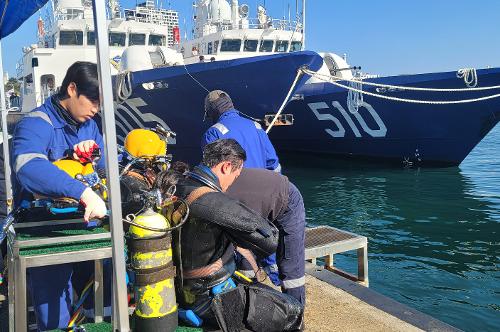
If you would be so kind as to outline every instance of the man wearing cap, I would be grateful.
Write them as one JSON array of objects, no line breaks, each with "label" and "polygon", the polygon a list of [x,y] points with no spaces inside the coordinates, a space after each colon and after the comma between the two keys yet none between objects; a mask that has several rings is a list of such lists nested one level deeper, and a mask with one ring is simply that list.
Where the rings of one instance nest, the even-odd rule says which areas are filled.
[{"label": "man wearing cap", "polygon": [[247,155],[247,159],[244,164],[244,167],[251,168],[263,168],[279,172],[282,170],[275,150],[266,133],[262,128],[260,124],[241,116],[239,111],[236,110],[230,97],[226,92],[219,90],[213,90],[205,97],[205,118],[209,118],[213,124],[203,135],[201,144],[202,148],[206,145],[218,139],[225,138],[231,138],[236,140],[243,148]]},{"label": "man wearing cap", "polygon": [[[244,168],[259,168],[266,169],[277,172],[281,172],[281,166],[275,150],[266,133],[262,128],[260,124],[244,117],[236,110],[230,97],[225,91],[219,90],[213,90],[205,97],[205,119],[208,118],[214,123],[204,134],[202,140],[202,148],[209,143],[222,138],[231,138],[236,140],[246,152],[247,158],[244,164]],[[274,284],[278,286],[281,284],[278,273],[278,267],[276,261],[276,255],[274,254],[261,262],[266,272]],[[251,271],[251,265],[247,260],[243,260],[239,267],[240,271]]]}]

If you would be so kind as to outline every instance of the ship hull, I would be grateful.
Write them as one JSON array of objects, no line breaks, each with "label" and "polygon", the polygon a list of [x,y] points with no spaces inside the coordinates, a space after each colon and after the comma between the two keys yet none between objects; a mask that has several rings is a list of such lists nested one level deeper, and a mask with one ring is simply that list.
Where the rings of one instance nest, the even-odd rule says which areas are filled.
[{"label": "ship hull", "polygon": [[[220,89],[226,91],[231,97],[236,108],[245,114],[263,114],[276,113],[289,91],[300,67],[307,66],[316,71],[322,64],[321,56],[313,52],[297,52],[269,56],[202,63],[183,66],[160,68],[132,73],[130,77],[132,93],[125,101],[117,105],[116,113],[118,141],[122,142],[128,131],[140,127],[153,127],[157,123],[175,132],[178,137],[170,140],[169,151],[174,155],[174,159],[195,163],[201,159],[201,139],[204,132],[211,124],[208,120],[204,123],[204,99],[208,90]],[[154,89],[147,89],[149,83],[155,85]]]},{"label": "ship hull", "polygon": [[[365,95],[362,106],[356,111],[347,107],[347,90],[328,83],[312,83],[303,85],[285,109],[285,113],[294,114],[295,125],[272,128],[270,137],[277,149],[283,152],[329,154],[337,157],[363,159],[373,161],[387,161],[408,166],[450,166],[460,164],[470,152],[500,120],[500,98],[470,103],[447,105],[415,104],[387,100]],[[367,79],[367,81],[390,85],[435,88],[465,88],[464,80],[457,78],[454,72],[398,76]],[[408,99],[425,100],[455,100],[472,99],[500,93],[500,89],[481,91],[449,92],[433,92],[378,89],[364,85],[364,90],[386,96]],[[479,86],[500,86],[500,68],[477,70]]]}]

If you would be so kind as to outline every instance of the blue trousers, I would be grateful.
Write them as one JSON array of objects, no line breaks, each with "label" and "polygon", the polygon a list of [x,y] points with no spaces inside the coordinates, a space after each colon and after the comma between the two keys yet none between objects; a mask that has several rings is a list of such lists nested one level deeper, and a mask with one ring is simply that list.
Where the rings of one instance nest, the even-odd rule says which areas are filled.
[{"label": "blue trousers", "polygon": [[[276,253],[259,262],[262,266],[273,283],[281,286],[283,292],[292,296],[305,305],[305,210],[302,195],[295,185],[290,182],[288,205],[283,214],[278,217],[275,224],[279,230],[279,235],[278,248]],[[238,267],[240,270],[247,271],[246,276],[253,277],[253,271],[251,266],[246,259],[239,257],[238,262]]]},{"label": "blue trousers", "polygon": [[[89,280],[92,276],[94,272],[94,264],[91,260],[90,262],[72,263],[52,266],[32,268],[28,269],[27,274],[27,281],[33,304],[38,327],[40,331],[62,328],[66,328],[73,313],[73,290],[80,294]],[[104,263],[104,303],[106,307],[111,305],[111,274],[112,267],[109,260]],[[93,291],[88,297],[84,303],[84,308],[93,308]]]}]

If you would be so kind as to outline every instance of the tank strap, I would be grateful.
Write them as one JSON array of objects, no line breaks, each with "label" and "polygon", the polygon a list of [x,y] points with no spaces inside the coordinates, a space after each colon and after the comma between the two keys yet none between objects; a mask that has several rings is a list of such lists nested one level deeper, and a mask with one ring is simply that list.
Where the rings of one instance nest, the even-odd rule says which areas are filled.
[{"label": "tank strap", "polygon": [[[204,195],[211,192],[215,192],[217,191],[207,186],[203,186],[194,190],[189,194],[185,200],[186,201],[188,205],[190,205],[199,198]],[[176,221],[181,220],[183,216],[186,212],[184,206],[181,206],[173,212],[172,217],[174,221]]]},{"label": "tank strap", "polygon": [[187,196],[186,201],[189,204],[191,204],[199,198],[204,195],[210,192],[215,192],[215,190],[206,186],[202,186],[194,190]]}]

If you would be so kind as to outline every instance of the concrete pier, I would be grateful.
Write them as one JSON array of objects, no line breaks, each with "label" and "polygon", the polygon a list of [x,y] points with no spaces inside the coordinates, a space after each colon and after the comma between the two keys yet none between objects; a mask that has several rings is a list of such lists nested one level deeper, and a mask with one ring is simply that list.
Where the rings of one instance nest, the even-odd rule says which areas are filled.
[{"label": "concrete pier", "polygon": [[[420,331],[460,331],[453,327],[375,292],[370,289],[355,283],[311,264],[307,264],[306,288],[307,304],[305,313],[306,331],[365,331],[369,332],[384,331],[403,331],[407,332]],[[8,331],[8,308],[6,296],[7,292],[5,285],[0,287],[0,331]]]}]

